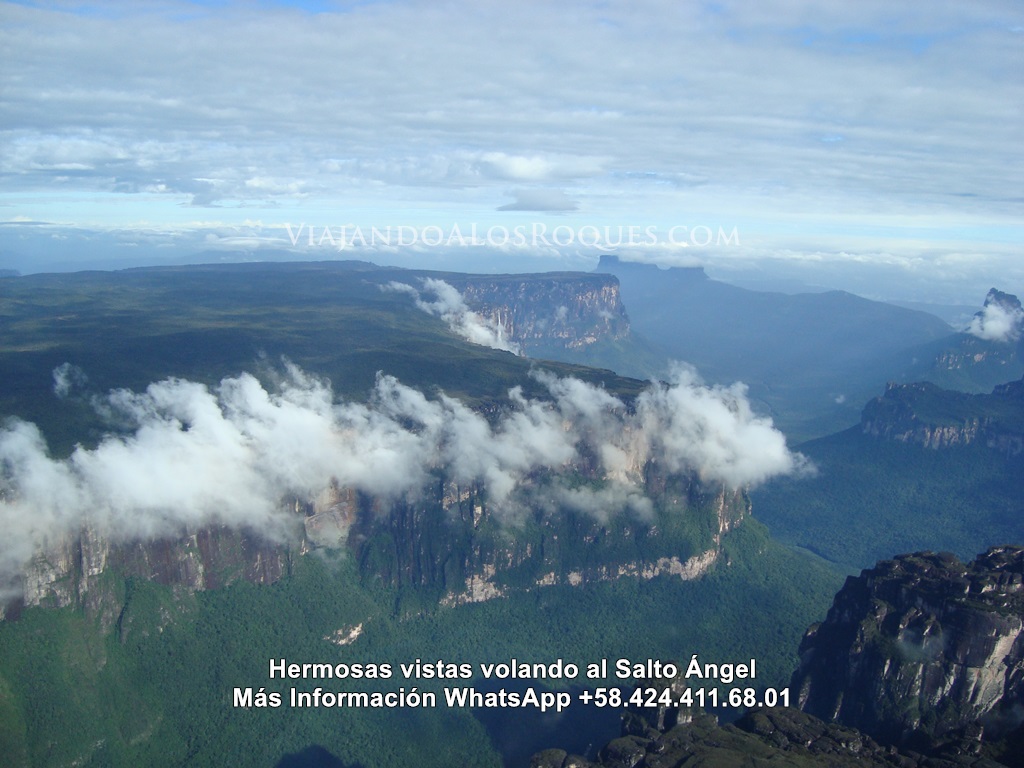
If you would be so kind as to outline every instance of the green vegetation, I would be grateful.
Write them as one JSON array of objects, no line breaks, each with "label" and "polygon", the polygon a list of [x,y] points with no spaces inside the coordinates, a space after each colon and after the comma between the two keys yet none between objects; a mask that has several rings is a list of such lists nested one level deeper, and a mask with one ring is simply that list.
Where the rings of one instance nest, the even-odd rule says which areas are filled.
[{"label": "green vegetation", "polygon": [[[581,587],[550,587],[474,605],[396,613],[398,592],[362,583],[351,557],[331,562],[314,555],[298,558],[291,576],[264,588],[241,582],[227,588],[190,595],[146,581],[129,580],[124,588],[125,608],[116,624],[106,627],[94,616],[78,610],[27,609],[19,620],[0,625],[0,751],[11,765],[223,765],[227,755],[234,765],[269,765],[316,745],[348,765],[399,766],[501,765],[484,727],[469,711],[454,709],[349,709],[233,708],[233,687],[285,692],[292,687],[302,690],[394,690],[403,685],[438,691],[441,684],[428,680],[352,681],[268,680],[269,659],[325,663],[392,663],[442,660],[463,663],[566,660],[581,664],[603,658],[687,660],[695,652],[708,661],[758,661],[758,685],[779,686],[786,684],[800,637],[807,624],[823,616],[840,576],[772,543],[761,526],[751,520],[726,538],[723,566],[695,583],[664,576],[649,582],[627,579]],[[363,625],[363,634],[350,646],[338,646],[325,639],[337,629]]]},{"label": "green vegetation", "polygon": [[[0,415],[18,417],[39,424],[56,454],[67,454],[76,442],[97,440],[103,428],[84,393],[59,400],[53,393],[53,370],[65,362],[78,367],[88,376],[87,394],[104,394],[115,387],[141,391],[152,382],[175,376],[214,385],[223,378],[247,371],[265,378],[287,358],[309,372],[330,379],[338,396],[364,400],[381,370],[408,384],[442,390],[473,405],[486,406],[505,399],[510,387],[520,384],[528,397],[541,394],[544,388],[526,375],[537,362],[469,343],[455,336],[440,319],[418,310],[408,296],[379,289],[393,279],[413,285],[424,273],[344,261],[304,264],[244,264],[39,275],[2,279],[0,295],[0,370],[5,371],[0,393]],[[543,368],[603,384],[626,398],[639,392],[645,383],[581,366],[545,361]]]},{"label": "green vegetation", "polygon": [[[726,536],[717,568],[700,581],[621,579],[578,587],[535,587],[550,570],[596,572],[626,562],[690,556],[713,546],[717,520],[699,486],[666,483],[650,522],[597,521],[581,512],[533,518],[497,528],[491,519],[474,520],[474,497],[459,512],[466,526],[450,525],[441,503],[409,515],[390,532],[370,526],[349,553],[335,558],[296,555],[286,578],[261,588],[239,580],[225,589],[196,593],[108,572],[83,609],[26,609],[18,620],[0,624],[0,752],[11,765],[270,765],[320,750],[349,766],[497,766],[502,761],[484,720],[440,702],[436,709],[293,709],[287,705],[287,690],[396,690],[403,686],[438,692],[442,684],[432,680],[326,681],[268,679],[269,659],[319,663],[389,663],[444,660],[470,664],[564,659],[581,665],[601,659],[701,659],[741,663],[757,658],[760,686],[785,686],[805,627],[825,613],[840,576],[818,562],[774,544],[757,522],[748,520]],[[140,389],[169,376],[211,384],[247,370],[270,382],[285,357],[312,374],[329,378],[342,398],[364,399],[381,370],[430,393],[440,389],[494,415],[514,385],[530,398],[543,394],[543,386],[527,375],[536,362],[464,342],[402,295],[379,290],[392,279],[414,284],[419,273],[352,263],[294,265],[253,264],[35,276],[4,280],[0,304],[0,412],[38,423],[56,453],[67,454],[77,442],[96,442],[108,427],[96,414],[90,398],[116,388]],[[438,607],[438,598],[496,552],[520,553],[536,553],[499,572],[494,581],[510,590],[507,598],[457,607]],[[628,400],[645,385],[612,373],[558,363],[542,363],[556,373],[599,383]],[[285,706],[270,709],[233,707],[234,688],[285,693]],[[89,380],[63,399],[53,393],[53,370],[66,362],[83,370]],[[363,633],[349,646],[331,641],[360,625]],[[566,481],[599,489],[599,481],[581,475]]]},{"label": "green vegetation", "polygon": [[877,560],[919,550],[950,551],[967,560],[995,544],[1024,544],[1024,455],[1007,455],[978,444],[934,450],[915,444],[879,439],[862,433],[860,426],[798,447],[818,465],[818,476],[807,479],[779,479],[752,493],[753,511],[781,541],[805,548],[852,570],[873,565]]}]

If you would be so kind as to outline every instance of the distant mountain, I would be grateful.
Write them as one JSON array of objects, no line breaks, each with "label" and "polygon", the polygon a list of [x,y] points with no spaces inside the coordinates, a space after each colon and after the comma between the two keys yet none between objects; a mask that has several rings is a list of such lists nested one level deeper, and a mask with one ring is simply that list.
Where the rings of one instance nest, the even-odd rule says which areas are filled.
[{"label": "distant mountain", "polygon": [[[508,330],[529,349],[541,346],[552,356],[561,347],[566,358],[602,358],[600,347],[628,346],[630,330],[614,278],[582,274],[518,276],[513,290],[502,278],[384,268],[365,262],[215,264],[93,272],[38,274],[4,279],[0,301],[0,413],[38,423],[58,454],[100,435],[95,412],[86,397],[55,398],[53,371],[65,363],[82,372],[94,394],[121,387],[138,390],[171,375],[213,385],[225,377],[275,366],[285,357],[307,370],[331,379],[338,393],[361,401],[372,391],[377,371],[384,371],[411,385],[434,387],[477,404],[504,400],[511,386],[522,385],[527,395],[541,390],[528,375],[534,361],[464,340],[439,316],[427,314],[408,295],[381,289],[393,282],[420,289],[424,279],[452,280],[471,293],[478,307],[515,324]],[[610,371],[551,362],[546,368],[564,375],[571,369],[588,381],[602,380],[613,392],[640,391],[644,382],[614,376]],[[547,321],[553,333],[546,336],[542,326]],[[565,317],[556,324],[561,306]]]},{"label": "distant mountain", "polygon": [[998,384],[1024,375],[1024,311],[1017,297],[992,288],[986,297],[982,310],[975,314],[963,331],[940,341],[924,345],[914,351],[915,362],[908,375],[913,379],[930,381],[945,388],[977,393],[989,391]]},{"label": "distant mountain", "polygon": [[635,330],[660,348],[667,356],[693,364],[706,379],[717,382],[744,381],[750,388],[751,395],[764,403],[777,423],[788,434],[804,438],[828,433],[856,421],[858,405],[890,380],[899,379],[913,366],[912,348],[950,337],[950,327],[934,315],[873,301],[840,291],[790,295],[781,293],[751,291],[708,278],[701,267],[661,269],[654,265],[624,262],[606,254],[596,271],[616,275]]},{"label": "distant mountain", "polygon": [[942,389],[932,383],[892,384],[864,407],[859,426],[797,446],[818,466],[817,476],[796,481],[780,479],[752,492],[754,513],[782,540],[806,548],[847,567],[859,568],[890,553],[927,549],[953,551],[964,557],[999,542],[1024,543],[1024,379],[996,387],[990,394],[974,394]]},{"label": "distant mountain", "polygon": [[[633,331],[630,318],[622,301],[618,281],[614,276],[601,274],[559,273],[496,275],[464,275],[448,273],[434,273],[462,293],[468,306],[501,328],[526,356],[611,369],[622,375],[649,379],[665,373],[664,359],[650,343]],[[413,284],[423,277],[412,272]]]}]

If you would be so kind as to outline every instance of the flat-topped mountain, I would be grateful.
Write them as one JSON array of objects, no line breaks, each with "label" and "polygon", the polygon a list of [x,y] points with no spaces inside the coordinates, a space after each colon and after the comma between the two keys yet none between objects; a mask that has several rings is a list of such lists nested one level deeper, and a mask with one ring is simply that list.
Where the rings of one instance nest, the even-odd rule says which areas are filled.
[{"label": "flat-topped mountain", "polygon": [[708,277],[700,267],[662,269],[654,265],[620,261],[616,256],[605,255],[596,271],[616,275],[634,330],[659,347],[666,355],[695,365],[708,380],[722,382],[743,381],[786,433],[806,437],[823,435],[856,421],[858,406],[890,380],[899,379],[914,367],[915,347],[950,337],[952,328],[931,314],[869,300],[841,291],[792,294],[747,290]]},{"label": "flat-topped mountain", "polygon": [[997,541],[1024,545],[1024,379],[999,385],[986,395],[943,389],[932,383],[889,384],[883,393],[865,404],[858,426],[797,446],[816,463],[817,475],[794,483],[782,477],[753,492],[754,512],[783,540],[812,550],[849,568],[860,568],[892,552],[924,550],[951,551],[963,557]]}]

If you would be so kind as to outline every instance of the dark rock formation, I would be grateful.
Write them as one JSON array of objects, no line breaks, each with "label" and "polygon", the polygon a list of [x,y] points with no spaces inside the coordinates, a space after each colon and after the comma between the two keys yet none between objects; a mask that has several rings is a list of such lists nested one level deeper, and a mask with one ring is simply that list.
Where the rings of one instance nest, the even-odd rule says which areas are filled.
[{"label": "dark rock formation", "polygon": [[[291,558],[319,548],[350,550],[358,560],[363,578],[400,588],[410,588],[450,604],[477,602],[501,596],[508,591],[557,584],[577,585],[631,576],[649,578],[664,574],[690,580],[701,576],[717,563],[722,538],[750,512],[746,492],[706,486],[692,476],[664,476],[652,463],[638,473],[638,486],[654,504],[653,518],[643,518],[625,509],[602,516],[560,506],[551,499],[550,478],[538,477],[524,492],[515,521],[505,519],[510,512],[493,510],[480,486],[461,486],[441,476],[417,498],[386,501],[334,485],[309,501],[287,503],[295,518],[294,536],[286,542],[270,542],[242,531],[216,527],[183,532],[179,538],[144,541],[110,541],[88,528],[51,546],[34,556],[20,583],[21,598],[0,611],[0,619],[27,605],[82,606],[117,617],[118,600],[112,590],[118,578],[139,577],[193,591],[220,587],[242,578],[258,584],[276,581],[288,571]],[[591,466],[571,468],[578,480],[601,483]]]},{"label": "dark rock formation", "polygon": [[276,582],[288,571],[291,554],[289,548],[241,531],[219,526],[184,532],[178,539],[163,538],[145,541],[114,542],[86,529],[76,536],[70,536],[32,558],[24,573],[21,597],[5,606],[0,605],[0,619],[17,615],[24,606],[40,605],[49,607],[80,606],[107,626],[112,625],[120,609],[118,579],[141,578],[191,591],[219,588],[241,579],[260,584]]},{"label": "dark rock formation", "polygon": [[[824,622],[809,629],[800,648],[801,662],[789,686],[803,710],[785,707],[751,709],[732,725],[722,726],[709,714],[680,707],[626,708],[620,737],[603,746],[595,762],[553,748],[534,755],[531,768],[692,768],[696,766],[763,766],[945,768],[1024,767],[1024,547],[996,547],[965,565],[949,554],[919,553],[885,561],[846,582]],[[677,702],[687,683],[681,679],[657,683],[672,688]]]},{"label": "dark rock formation", "polygon": [[965,729],[974,730],[979,738],[998,739],[1019,726],[1024,715],[1024,548],[1006,546],[992,549],[966,566],[950,554],[918,553],[882,562],[849,580],[837,595],[825,621],[810,628],[800,647],[801,662],[790,685],[804,711],[859,728],[882,742],[928,748]]}]

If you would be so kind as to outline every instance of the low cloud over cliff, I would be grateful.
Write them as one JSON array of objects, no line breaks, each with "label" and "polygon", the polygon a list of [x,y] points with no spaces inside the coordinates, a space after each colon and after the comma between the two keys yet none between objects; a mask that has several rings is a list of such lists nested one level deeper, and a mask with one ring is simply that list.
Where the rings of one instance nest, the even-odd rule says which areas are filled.
[{"label": "low cloud over cliff", "polygon": [[500,325],[470,309],[459,291],[447,282],[432,277],[421,280],[424,292],[435,297],[433,301],[425,300],[420,291],[408,284],[394,281],[382,286],[382,290],[410,294],[414,299],[417,307],[427,313],[441,318],[448,325],[449,329],[467,341],[492,348],[511,352],[518,355],[521,351],[519,346],[505,337],[504,329]]},{"label": "low cloud over cliff", "polygon": [[1007,342],[1016,340],[1020,335],[1020,328],[1024,321],[1024,313],[1018,308],[1007,308],[997,304],[992,304],[986,306],[978,315],[973,318],[968,328],[968,332],[977,337],[985,340]]},{"label": "low cloud over cliff", "polygon": [[[534,376],[548,388],[550,399],[529,399],[513,388],[508,409],[492,421],[442,393],[433,399],[387,375],[380,375],[367,403],[336,402],[330,384],[289,365],[274,386],[266,386],[249,374],[223,380],[216,388],[175,378],[152,384],[142,393],[118,389],[94,403],[113,422],[127,427],[91,448],[78,447],[67,459],[50,458],[42,435],[33,424],[11,420],[0,432],[0,522],[6,534],[0,549],[0,581],[10,583],[32,555],[88,524],[100,534],[122,540],[179,534],[185,526],[224,525],[254,530],[269,538],[284,539],[294,521],[281,502],[288,497],[309,498],[333,481],[384,499],[416,495],[435,471],[460,483],[484,485],[493,510],[510,515],[530,501],[528,477],[546,469],[555,473],[589,456],[606,482],[598,489],[563,488],[554,480],[555,499],[601,516],[626,508],[643,515],[652,508],[642,492],[642,468],[653,460],[670,472],[696,471],[703,479],[735,487],[760,482],[771,476],[801,471],[807,462],[787,449],[783,435],[751,411],[742,386],[707,388],[688,369],[678,368],[669,382],[653,384],[629,406],[597,386],[540,372]],[[58,396],[68,394],[68,377],[56,376]]]},{"label": "low cloud over cliff", "polygon": [[1001,292],[994,288],[989,291],[982,310],[976,314],[967,328],[967,332],[983,340],[1002,342],[1011,342],[1019,339],[1024,328],[1024,311],[1018,298],[1014,295]]}]

